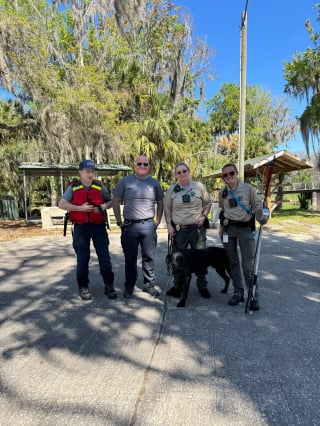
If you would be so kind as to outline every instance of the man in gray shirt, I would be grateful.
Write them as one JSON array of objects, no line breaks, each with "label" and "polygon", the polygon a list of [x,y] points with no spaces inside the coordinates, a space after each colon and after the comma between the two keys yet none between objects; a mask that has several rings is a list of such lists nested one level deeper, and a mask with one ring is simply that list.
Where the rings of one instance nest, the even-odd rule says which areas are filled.
[{"label": "man in gray shirt", "polygon": [[[157,228],[160,223],[163,212],[163,192],[159,182],[148,174],[150,168],[148,159],[144,154],[137,157],[135,164],[135,174],[129,175],[121,179],[116,186],[113,197],[113,207],[118,226],[121,228],[121,243],[125,257],[125,271],[124,298],[131,298],[138,275],[137,266],[138,249],[140,244],[142,259],[142,267],[144,283],[144,291],[155,297],[159,296],[159,292],[155,288],[154,260],[157,243]],[[123,201],[124,206],[123,213],[123,221],[121,217],[120,205]],[[157,206],[155,213],[155,205]]]}]

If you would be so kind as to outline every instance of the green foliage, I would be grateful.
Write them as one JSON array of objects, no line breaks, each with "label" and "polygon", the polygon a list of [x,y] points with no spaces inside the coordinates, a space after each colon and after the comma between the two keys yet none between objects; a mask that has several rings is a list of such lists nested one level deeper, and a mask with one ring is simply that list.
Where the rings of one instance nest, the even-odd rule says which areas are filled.
[{"label": "green foliage", "polygon": [[298,183],[301,182],[305,183],[312,182],[312,176],[310,168],[305,170],[302,170],[291,173],[292,182]]},{"label": "green foliage", "polygon": [[0,196],[11,194],[19,200],[19,205],[23,206],[23,185],[22,176],[19,172],[19,164],[24,161],[39,161],[38,155],[42,150],[37,129],[33,120],[30,116],[29,111],[25,112],[21,103],[17,100],[13,101],[0,101],[0,121],[1,125],[0,134],[0,158],[2,166],[0,170]]},{"label": "green foliage", "polygon": [[[3,53],[2,61],[6,69],[6,79],[0,79],[2,87],[27,102],[30,113],[36,120],[46,146],[48,160],[55,162],[73,162],[89,155],[101,162],[119,162],[127,159],[134,142],[139,147],[135,150],[148,149],[152,161],[160,165],[157,175],[162,176],[166,168],[170,169],[175,157],[183,156],[181,141],[177,136],[176,111],[190,119],[199,103],[192,97],[197,82],[206,68],[201,69],[209,54],[205,44],[197,41],[190,51],[188,21],[183,19],[180,9],[168,0],[148,0],[145,7],[133,7],[125,2],[115,2],[116,14],[112,4],[94,4],[90,2],[62,1],[50,3],[36,0],[31,2],[2,1],[3,13],[0,20],[0,31],[3,36],[1,45]],[[157,103],[153,97],[162,94],[168,101],[161,104],[157,114],[152,110]],[[189,100],[187,108],[178,106],[187,92]],[[168,149],[174,155],[166,155]]]},{"label": "green foliage", "polygon": [[[319,82],[320,68],[320,33],[313,28],[309,19],[305,23],[306,29],[309,34],[310,39],[313,43],[313,48],[308,47],[304,53],[299,52],[295,54],[291,62],[284,62],[284,77],[287,82],[285,86],[285,91],[295,98],[306,100],[307,104],[306,109],[299,118],[302,138],[303,138],[308,156],[310,156],[310,143],[311,141],[314,154],[320,146],[319,139],[320,141],[320,94],[319,96],[320,88]],[[316,23],[320,23],[320,5],[318,2],[314,7],[318,12]],[[318,143],[316,148],[315,140]]]},{"label": "green foliage", "polygon": [[239,91],[239,86],[232,83],[230,84],[224,83],[220,90],[212,99],[207,102],[207,108],[212,126],[213,134],[216,136],[232,134],[236,132],[238,128],[240,106],[239,99],[240,92]]},{"label": "green foliage", "polygon": [[[245,143],[245,160],[269,153],[295,132],[295,127],[293,123],[288,120],[288,110],[283,101],[273,106],[271,94],[256,85],[247,87]],[[240,107],[240,91],[239,86],[232,84],[224,84],[220,90],[207,104],[212,132],[216,140],[216,152],[228,156],[230,160],[235,161],[238,150],[238,139],[237,135]]]}]

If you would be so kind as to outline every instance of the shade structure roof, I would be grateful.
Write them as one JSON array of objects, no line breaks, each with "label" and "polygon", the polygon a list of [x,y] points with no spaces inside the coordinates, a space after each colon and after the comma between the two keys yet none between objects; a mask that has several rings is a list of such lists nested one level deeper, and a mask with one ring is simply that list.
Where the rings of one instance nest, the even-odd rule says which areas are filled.
[{"label": "shade structure roof", "polygon": [[[245,161],[244,166],[244,179],[254,177],[258,175],[263,175],[269,163],[272,162],[273,164],[272,174],[277,175],[283,172],[299,171],[298,170],[313,168],[313,165],[307,161],[285,150],[283,150],[276,153],[269,154],[261,156]],[[204,178],[221,178],[222,174],[221,169],[219,169],[203,177]]]},{"label": "shade structure roof", "polygon": [[[78,175],[79,166],[74,164],[65,164],[43,163],[36,163],[27,162],[23,163],[20,163],[19,168],[26,176],[58,176],[68,177]],[[127,166],[123,165],[105,164],[97,164],[96,166],[97,174],[100,176],[112,176],[120,172],[130,172],[131,168]]]}]

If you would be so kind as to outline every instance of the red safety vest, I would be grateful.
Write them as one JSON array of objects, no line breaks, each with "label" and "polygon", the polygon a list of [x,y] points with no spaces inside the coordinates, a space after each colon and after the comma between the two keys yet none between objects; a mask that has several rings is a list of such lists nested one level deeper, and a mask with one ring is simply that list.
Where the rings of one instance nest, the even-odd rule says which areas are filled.
[{"label": "red safety vest", "polygon": [[[102,186],[101,182],[97,180],[93,180],[92,184],[88,190],[84,187],[80,180],[74,180],[71,184],[73,193],[72,204],[77,205],[81,205],[87,202],[92,204],[99,205],[103,204],[104,202],[102,195]],[[70,211],[69,221],[79,224],[88,223],[101,224],[105,222],[105,217],[100,213],[77,211]]]}]

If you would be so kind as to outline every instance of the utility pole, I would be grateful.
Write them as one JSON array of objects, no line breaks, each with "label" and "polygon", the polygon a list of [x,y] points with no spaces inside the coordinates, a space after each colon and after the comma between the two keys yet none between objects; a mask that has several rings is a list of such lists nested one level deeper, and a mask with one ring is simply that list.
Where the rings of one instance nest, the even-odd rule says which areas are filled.
[{"label": "utility pole", "polygon": [[244,159],[245,137],[246,108],[246,73],[247,65],[246,67],[247,57],[247,12],[248,0],[246,0],[246,5],[245,10],[242,14],[241,18],[240,53],[240,103],[239,126],[239,141],[238,164],[239,176],[242,181],[244,181]]}]

